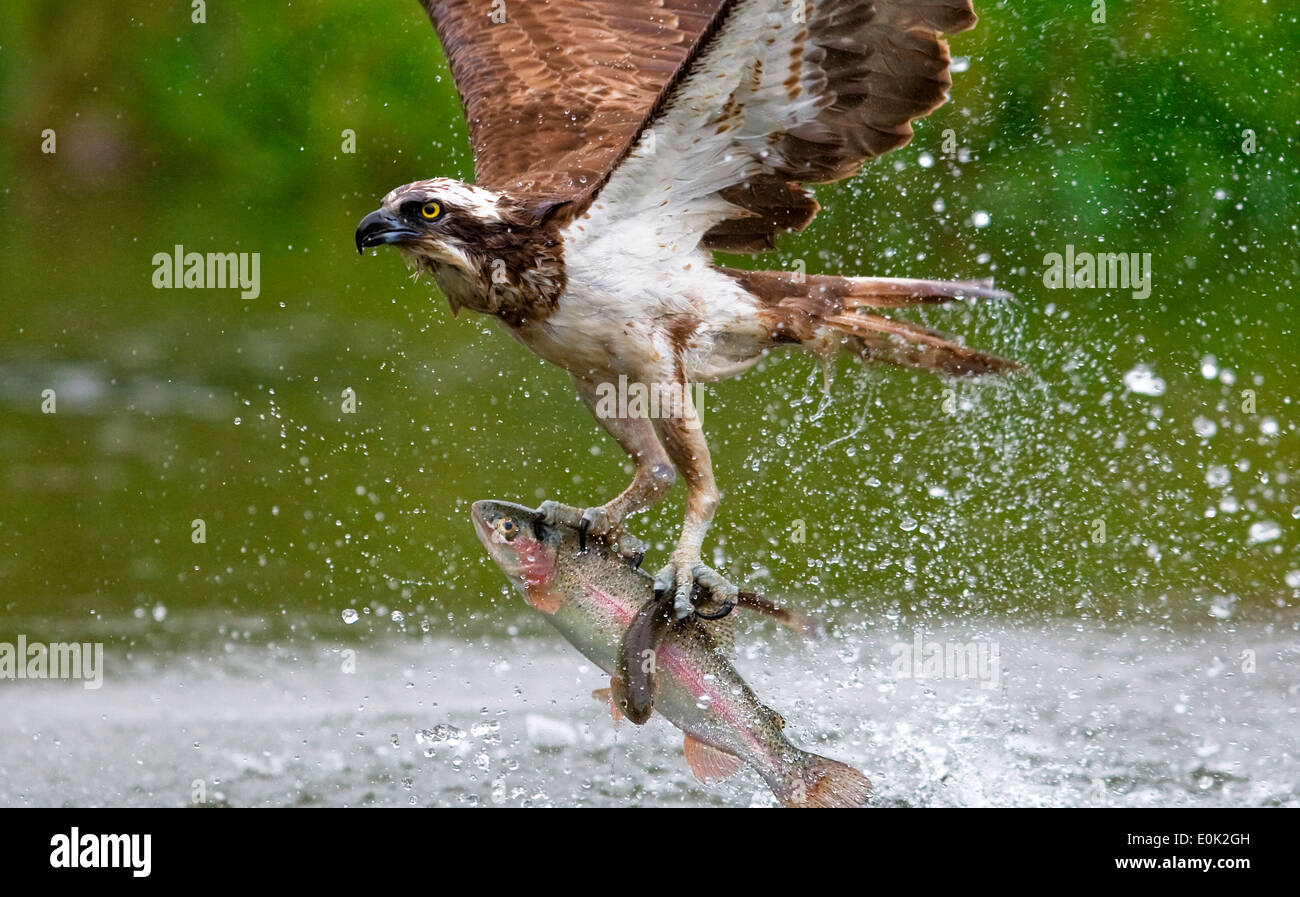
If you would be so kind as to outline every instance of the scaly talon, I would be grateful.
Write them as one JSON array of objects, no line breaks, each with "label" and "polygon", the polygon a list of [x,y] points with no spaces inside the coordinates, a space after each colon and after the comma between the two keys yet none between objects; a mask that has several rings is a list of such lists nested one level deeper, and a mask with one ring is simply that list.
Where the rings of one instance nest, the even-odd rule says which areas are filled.
[{"label": "scaly talon", "polygon": [[552,499],[540,503],[538,510],[545,524],[551,526],[565,526],[578,532],[580,549],[585,551],[589,537],[599,539],[612,547],[634,566],[639,567],[646,553],[646,548],[640,539],[624,530],[621,520],[615,518],[605,505],[583,509],[563,504]]},{"label": "scaly talon", "polygon": [[634,568],[639,568],[644,560],[646,552],[646,546],[640,539],[624,530],[620,530],[617,535],[616,548],[619,554],[628,560]]},{"label": "scaly talon", "polygon": [[738,587],[716,571],[700,562],[693,567],[692,572],[695,581],[710,592],[712,599],[716,602],[734,605],[737,600],[739,593]]},{"label": "scaly talon", "polygon": [[654,597],[658,599],[669,593],[676,594],[677,586],[677,565],[669,561],[666,567],[659,568],[659,572],[654,574]]},{"label": "scaly talon", "polygon": [[558,526],[563,525],[576,530],[580,527],[584,512],[581,509],[552,500],[546,500],[539,505],[538,510],[547,526]]},{"label": "scaly talon", "polygon": [[[723,576],[697,560],[692,562],[674,558],[670,563],[660,570],[655,578],[655,591],[658,596],[671,591],[674,595],[674,613],[677,619],[683,619],[697,612],[692,598],[696,586],[710,593],[712,601],[723,605],[735,606],[739,589]],[[718,619],[729,613],[729,608],[713,617],[701,614],[706,619]]]}]

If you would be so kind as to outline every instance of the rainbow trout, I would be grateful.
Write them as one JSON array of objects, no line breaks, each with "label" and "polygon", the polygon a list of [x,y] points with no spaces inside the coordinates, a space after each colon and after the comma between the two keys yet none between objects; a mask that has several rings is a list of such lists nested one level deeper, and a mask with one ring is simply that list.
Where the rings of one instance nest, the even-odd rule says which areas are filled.
[{"label": "rainbow trout", "polygon": [[[756,770],[783,805],[795,807],[845,807],[866,805],[872,786],[862,774],[845,764],[801,750],[783,736],[784,720],[760,701],[728,660],[732,620],[692,616],[678,622],[672,613],[672,594],[655,598],[652,578],[600,541],[586,538],[567,526],[547,526],[536,510],[505,502],[478,501],[470,513],[476,531],[490,555],[529,604],[541,612],[584,656],[611,676],[610,688],[593,693],[609,703],[615,719],[634,706],[617,671],[635,663],[648,674],[652,708],[685,733],[685,759],[695,776],[705,782],[723,779],[746,764]],[[620,657],[621,646],[641,609],[654,600],[663,604],[661,613],[639,615],[654,631],[627,642],[646,646],[637,658]],[[782,612],[751,597],[741,604],[781,617]],[[636,722],[644,722],[650,711],[627,714]],[[786,614],[784,622],[799,629],[801,621]]]}]

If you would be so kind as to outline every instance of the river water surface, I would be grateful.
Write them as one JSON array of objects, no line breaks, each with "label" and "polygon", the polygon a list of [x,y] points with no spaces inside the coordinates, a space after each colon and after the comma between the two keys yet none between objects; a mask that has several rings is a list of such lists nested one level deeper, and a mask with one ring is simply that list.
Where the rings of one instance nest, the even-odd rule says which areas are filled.
[{"label": "river water surface", "polygon": [[[344,625],[272,639],[253,621],[243,630],[200,618],[168,621],[129,652],[109,650],[103,687],[92,691],[75,682],[6,682],[1,685],[0,805],[286,805],[473,806],[774,805],[758,775],[746,769],[723,784],[703,786],[690,777],[681,755],[681,733],[657,717],[644,727],[612,723],[605,708],[588,696],[605,678],[556,635],[526,617],[509,633],[423,634],[377,625],[359,641]],[[917,635],[885,619],[835,627],[825,641],[810,645],[766,624],[748,626],[736,662],[763,700],[783,714],[796,744],[856,765],[872,779],[881,806],[1300,806],[1300,690],[1290,672],[1298,659],[1295,636],[1268,623],[1179,627],[1111,626],[1060,621],[1021,627],[959,623],[922,632],[925,645],[978,642],[998,656],[997,680],[902,677],[895,658]],[[199,629],[210,634],[205,649],[170,653],[158,647],[179,636],[188,646],[203,640]]]}]

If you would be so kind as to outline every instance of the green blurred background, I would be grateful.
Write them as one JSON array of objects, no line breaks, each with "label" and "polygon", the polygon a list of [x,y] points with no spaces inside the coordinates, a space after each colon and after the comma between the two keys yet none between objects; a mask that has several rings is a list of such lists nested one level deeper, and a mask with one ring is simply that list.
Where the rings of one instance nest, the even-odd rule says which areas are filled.
[{"label": "green blurred background", "polygon": [[[459,103],[434,34],[415,0],[301,0],[291,5],[208,2],[205,24],[192,23],[190,3],[9,0],[0,25],[0,232],[5,293],[0,360],[0,635],[132,637],[181,618],[288,631],[356,609],[375,627],[424,630],[513,623],[525,612],[482,553],[466,517],[475,498],[602,502],[624,486],[626,465],[557,369],[546,366],[483,318],[453,317],[430,283],[411,284],[395,252],[356,256],[352,230],[386,190],[419,177],[473,175]],[[927,312],[921,320],[1028,364],[1034,373],[1003,383],[955,384],[913,373],[841,364],[827,397],[812,359],[779,354],[740,380],[708,387],[704,418],[724,499],[705,556],[772,594],[797,596],[834,616],[849,606],[898,616],[972,614],[1224,619],[1247,613],[1293,617],[1300,596],[1297,303],[1297,12],[1281,2],[1111,2],[1100,25],[1091,2],[980,3],[981,25],[953,39],[953,100],[918,127],[915,141],[846,184],[817,189],[825,210],[808,231],[784,239],[781,253],[739,264],[939,278],[993,277],[1016,298],[998,305]],[[261,296],[243,300],[235,290],[153,290],[151,257],[178,244],[189,250],[261,253]],[[1152,253],[1153,292],[1045,289],[1043,255],[1075,249]],[[646,566],[659,564],[681,518],[681,491],[633,526],[659,545]],[[56,390],[57,414],[41,414],[42,390]],[[340,411],[345,388],[356,390],[357,414]],[[193,519],[206,521],[207,543],[191,542]],[[57,153],[42,153],[43,130],[56,131]],[[959,152],[943,153],[943,130],[952,128]],[[342,152],[344,129],[356,132],[356,153]]]}]

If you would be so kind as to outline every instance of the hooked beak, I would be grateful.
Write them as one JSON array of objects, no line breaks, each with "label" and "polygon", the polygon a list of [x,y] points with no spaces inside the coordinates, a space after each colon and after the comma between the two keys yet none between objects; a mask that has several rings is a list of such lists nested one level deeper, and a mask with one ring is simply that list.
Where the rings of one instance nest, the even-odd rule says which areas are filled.
[{"label": "hooked beak", "polygon": [[358,226],[355,235],[356,246],[359,253],[363,253],[364,249],[385,244],[399,243],[411,237],[418,236],[417,232],[387,211],[381,209],[373,212],[364,217]]}]

